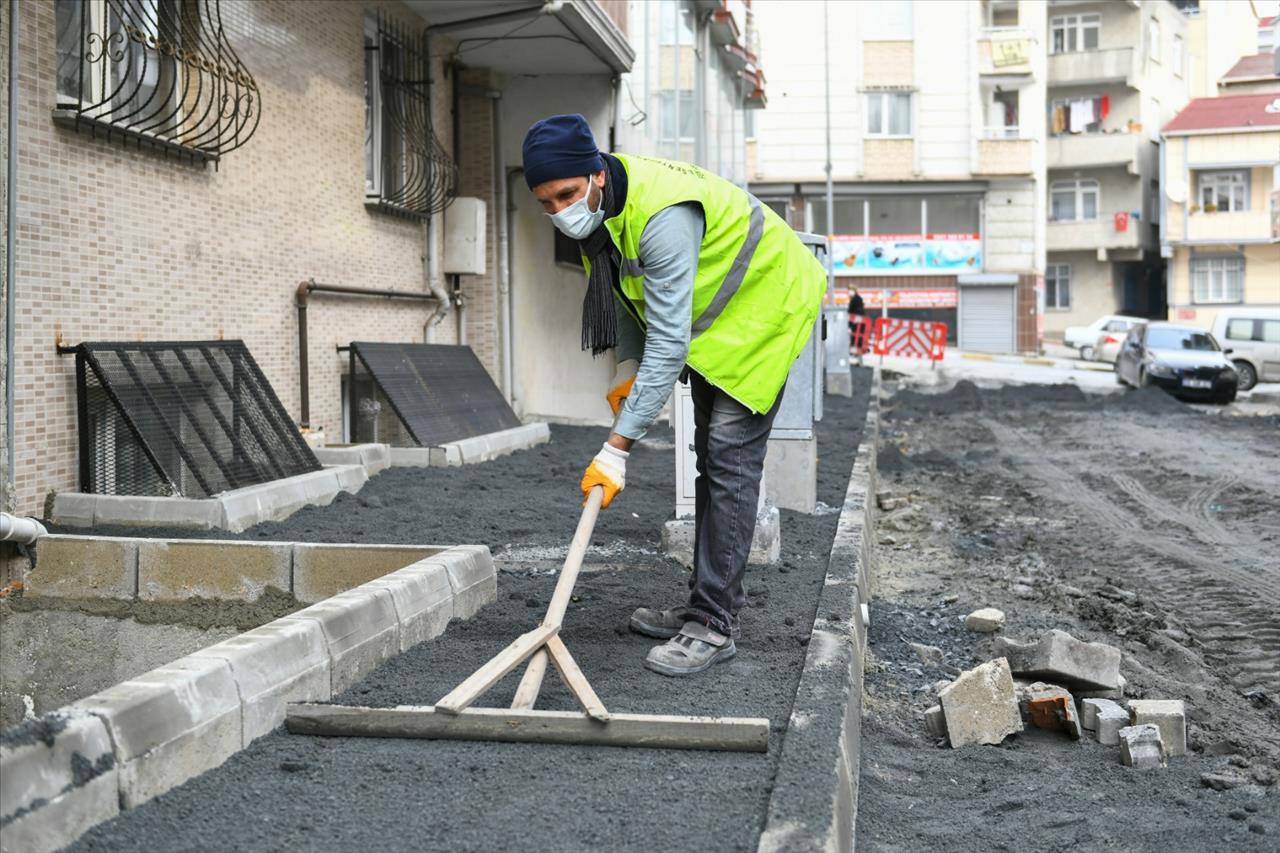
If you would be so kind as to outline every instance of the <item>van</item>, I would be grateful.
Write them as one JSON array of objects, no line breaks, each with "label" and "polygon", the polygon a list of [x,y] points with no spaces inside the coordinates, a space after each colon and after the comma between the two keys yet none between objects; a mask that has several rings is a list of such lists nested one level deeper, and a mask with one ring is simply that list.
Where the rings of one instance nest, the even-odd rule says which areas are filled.
[{"label": "van", "polygon": [[1239,390],[1247,391],[1259,382],[1280,382],[1280,308],[1255,308],[1240,307],[1221,310],[1217,313],[1212,330],[1213,334],[1237,369]]}]

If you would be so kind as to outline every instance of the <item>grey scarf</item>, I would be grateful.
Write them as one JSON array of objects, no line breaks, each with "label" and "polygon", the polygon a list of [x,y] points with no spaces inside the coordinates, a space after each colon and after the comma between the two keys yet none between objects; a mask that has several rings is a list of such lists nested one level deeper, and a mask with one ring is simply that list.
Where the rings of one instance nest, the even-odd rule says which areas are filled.
[{"label": "grey scarf", "polygon": [[[603,222],[579,244],[581,254],[589,260],[591,268],[586,294],[583,301],[581,325],[581,348],[597,356],[617,346],[617,321],[614,288],[619,284],[620,254]],[[607,154],[603,154],[607,170],[602,201],[606,219],[618,216],[625,204],[627,184],[626,172],[620,161]]]}]

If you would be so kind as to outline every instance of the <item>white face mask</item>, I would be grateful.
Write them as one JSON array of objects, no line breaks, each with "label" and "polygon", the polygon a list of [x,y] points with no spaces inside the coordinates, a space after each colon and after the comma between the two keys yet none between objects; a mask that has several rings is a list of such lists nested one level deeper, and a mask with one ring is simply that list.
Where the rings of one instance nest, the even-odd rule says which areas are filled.
[{"label": "white face mask", "polygon": [[595,186],[591,176],[587,176],[588,189],[582,198],[554,214],[548,214],[556,228],[568,237],[575,240],[583,240],[598,228],[604,217],[603,196],[601,192],[597,209],[593,211],[590,209],[589,200]]}]

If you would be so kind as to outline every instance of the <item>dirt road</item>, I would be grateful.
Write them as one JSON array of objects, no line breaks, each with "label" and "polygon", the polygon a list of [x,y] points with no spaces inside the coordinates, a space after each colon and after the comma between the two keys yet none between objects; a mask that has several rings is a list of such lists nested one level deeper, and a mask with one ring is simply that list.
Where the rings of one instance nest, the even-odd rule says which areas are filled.
[{"label": "dirt road", "polygon": [[[858,845],[860,850],[983,849],[1274,850],[1280,843],[1280,465],[1280,419],[1223,417],[1187,407],[1153,389],[1099,399],[1070,386],[1026,386],[981,390],[964,381],[942,395],[900,390],[886,406],[879,462],[882,488],[912,497],[909,506],[882,515],[872,611]],[[1160,771],[1137,772],[1120,766],[1116,749],[1036,731],[1010,738],[1001,746],[952,750],[926,736],[920,714],[936,700],[935,682],[994,657],[994,639],[964,631],[962,616],[980,606],[996,606],[1008,613],[1007,637],[1031,640],[1050,627],[1120,647],[1130,697],[1185,699],[1191,752]],[[907,642],[939,646],[946,654],[941,664],[922,661]]]}]

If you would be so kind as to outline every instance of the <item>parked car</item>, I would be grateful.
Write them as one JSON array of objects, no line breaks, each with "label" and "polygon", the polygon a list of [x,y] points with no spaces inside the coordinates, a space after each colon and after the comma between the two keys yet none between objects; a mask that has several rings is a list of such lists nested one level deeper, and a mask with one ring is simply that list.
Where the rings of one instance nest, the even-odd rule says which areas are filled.
[{"label": "parked car", "polygon": [[1180,398],[1208,400],[1220,403],[1233,402],[1237,392],[1237,372],[1211,333],[1199,328],[1161,322],[1136,325],[1129,333],[1119,351],[1115,367],[1117,382],[1135,387],[1157,386]]},{"label": "parked car", "polygon": [[1113,319],[1104,324],[1092,351],[1092,360],[1114,364],[1118,353],[1130,329],[1139,324],[1145,324],[1147,320],[1139,320],[1135,322],[1127,319]]},{"label": "parked car", "polygon": [[1219,311],[1212,328],[1214,336],[1227,348],[1239,379],[1239,390],[1246,391],[1251,389],[1259,382],[1280,382],[1280,309],[1235,307]]},{"label": "parked car", "polygon": [[1085,360],[1093,360],[1097,338],[1107,324],[1118,321],[1125,324],[1122,331],[1127,330],[1137,323],[1146,322],[1143,318],[1121,315],[1104,315],[1087,326],[1068,327],[1064,333],[1064,344],[1078,351],[1081,358]]}]

